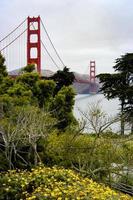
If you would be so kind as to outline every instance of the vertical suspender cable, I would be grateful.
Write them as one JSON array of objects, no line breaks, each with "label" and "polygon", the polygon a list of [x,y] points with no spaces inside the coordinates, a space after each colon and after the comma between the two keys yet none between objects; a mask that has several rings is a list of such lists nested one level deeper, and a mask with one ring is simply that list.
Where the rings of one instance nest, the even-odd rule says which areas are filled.
[{"label": "vertical suspender cable", "polygon": [[[59,67],[53,58],[50,54],[46,47],[42,41],[41,39],[42,48],[43,47],[50,58],[54,64],[59,70],[60,68]],[[34,25],[32,23],[32,25],[34,29],[35,30],[36,30]]]}]

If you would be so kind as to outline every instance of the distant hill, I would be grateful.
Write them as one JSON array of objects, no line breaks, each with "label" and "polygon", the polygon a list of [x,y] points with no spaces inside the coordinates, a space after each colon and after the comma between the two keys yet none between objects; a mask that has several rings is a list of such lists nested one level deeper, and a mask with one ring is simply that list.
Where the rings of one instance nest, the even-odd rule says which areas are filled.
[{"label": "distant hill", "polygon": [[[22,74],[22,69],[20,68],[18,69],[16,69],[8,72],[9,75],[12,76],[17,76],[21,74]],[[50,77],[55,73],[50,70],[42,70],[41,74],[42,72],[42,76],[46,77]]]},{"label": "distant hill", "polygon": [[74,72],[75,78],[75,83],[74,81],[73,86],[77,94],[87,94],[93,91],[97,93],[99,90],[99,83],[98,79],[96,79],[96,83],[90,83],[90,79],[89,75],[85,74],[81,74],[76,72]]},{"label": "distant hill", "polygon": [[[87,94],[91,92],[89,91],[93,91],[93,88],[97,93],[99,89],[99,83],[97,79],[96,82],[97,83],[90,83],[89,79],[89,75],[85,74],[81,74],[76,72],[73,72],[75,76],[75,80],[73,84],[73,88],[74,88],[77,94]],[[44,70],[43,68],[42,72],[41,72],[43,77],[47,77],[48,78],[52,76],[53,74],[54,76],[54,72],[50,70]],[[10,71],[7,73],[11,76],[15,76],[15,77],[21,74],[22,72],[22,70],[21,69],[18,69]]]}]

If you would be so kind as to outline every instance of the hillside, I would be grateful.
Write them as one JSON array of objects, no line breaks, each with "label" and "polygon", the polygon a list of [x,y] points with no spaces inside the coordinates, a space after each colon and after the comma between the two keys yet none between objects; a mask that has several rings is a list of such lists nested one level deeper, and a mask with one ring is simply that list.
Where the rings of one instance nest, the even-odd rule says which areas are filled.
[{"label": "hillside", "polygon": [[55,167],[51,168],[41,166],[31,170],[31,172],[26,171],[9,171],[5,174],[0,174],[3,182],[2,186],[0,189],[2,199],[23,199],[30,200],[34,199],[38,200],[47,199],[51,200],[76,199],[83,200],[87,199],[98,200],[131,200],[132,197],[115,191],[104,185],[99,184],[95,182],[88,178],[84,178],[79,174],[74,171],[73,170]]}]

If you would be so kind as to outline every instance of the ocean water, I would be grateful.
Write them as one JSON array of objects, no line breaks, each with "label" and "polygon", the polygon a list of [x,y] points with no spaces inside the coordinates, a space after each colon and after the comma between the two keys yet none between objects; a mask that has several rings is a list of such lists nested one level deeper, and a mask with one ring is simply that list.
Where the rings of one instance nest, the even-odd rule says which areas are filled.
[{"label": "ocean water", "polygon": [[[81,118],[84,118],[80,111],[78,110],[87,111],[88,109],[88,105],[97,104],[95,103],[99,102],[100,107],[107,115],[111,117],[115,116],[119,113],[120,109],[120,103],[118,99],[107,100],[104,96],[103,94],[98,94],[94,95],[86,94],[88,95],[84,94],[85,95],[81,94],[83,95],[76,95],[75,100],[74,113],[75,117],[79,120],[81,120]],[[120,130],[120,123],[116,123],[112,125],[111,126],[112,131],[117,132],[121,131]],[[89,132],[89,130],[85,129],[85,132]]]}]

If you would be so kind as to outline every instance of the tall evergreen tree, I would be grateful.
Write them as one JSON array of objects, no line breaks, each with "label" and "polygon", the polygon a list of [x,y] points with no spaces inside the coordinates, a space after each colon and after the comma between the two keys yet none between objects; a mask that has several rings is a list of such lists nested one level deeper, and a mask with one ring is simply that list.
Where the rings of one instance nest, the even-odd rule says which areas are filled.
[{"label": "tall evergreen tree", "polygon": [[102,84],[101,89],[101,90],[108,99],[114,98],[118,98],[120,100],[121,108],[121,133],[123,136],[124,132],[124,128],[125,114],[131,117],[127,118],[130,119],[133,117],[133,86],[131,85],[130,84],[130,75],[133,74],[133,53],[128,53],[124,55],[117,59],[116,58],[116,63],[114,67],[113,66],[114,70],[118,73],[110,74],[100,74],[96,77],[100,79],[100,83]]}]

